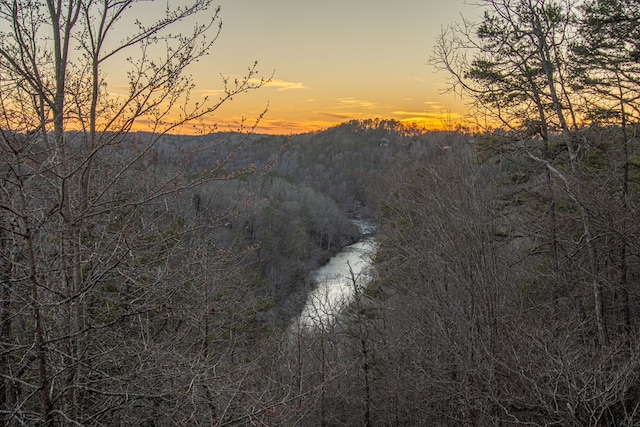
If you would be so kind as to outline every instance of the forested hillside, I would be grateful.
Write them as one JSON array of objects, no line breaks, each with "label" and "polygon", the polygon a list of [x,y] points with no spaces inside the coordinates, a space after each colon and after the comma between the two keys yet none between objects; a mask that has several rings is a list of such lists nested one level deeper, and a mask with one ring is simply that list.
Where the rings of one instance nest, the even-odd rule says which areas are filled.
[{"label": "forested hillside", "polygon": [[221,216],[210,224],[222,226],[215,232],[216,240],[231,247],[252,247],[251,260],[262,278],[266,294],[275,304],[270,316],[287,324],[309,292],[308,275],[346,245],[354,242],[361,236],[352,219],[363,218],[376,222],[380,220],[379,213],[372,203],[370,189],[380,187],[385,172],[419,160],[429,161],[444,152],[449,134],[442,132],[426,132],[414,129],[405,129],[399,122],[382,120],[361,122],[354,121],[320,132],[287,137],[220,133],[199,137],[167,136],[157,143],[151,156],[158,165],[182,164],[194,174],[201,174],[213,165],[218,168],[220,176],[237,178],[215,180],[183,194],[180,206],[196,210],[199,216]]}]

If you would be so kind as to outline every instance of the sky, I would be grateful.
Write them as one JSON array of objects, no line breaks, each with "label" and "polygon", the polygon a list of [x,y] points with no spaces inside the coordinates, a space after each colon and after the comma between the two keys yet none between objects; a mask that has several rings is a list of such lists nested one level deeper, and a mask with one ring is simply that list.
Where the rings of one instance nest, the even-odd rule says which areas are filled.
[{"label": "sky", "polygon": [[472,18],[479,13],[477,7],[459,0],[217,0],[221,8],[222,31],[209,56],[202,60],[193,73],[197,90],[207,92],[220,87],[221,76],[241,76],[256,60],[261,77],[271,77],[272,81],[262,88],[236,97],[217,112],[215,117],[219,130],[236,129],[243,118],[249,126],[267,109],[256,130],[260,133],[291,134],[321,130],[349,120],[373,118],[394,119],[428,128],[439,128],[445,120],[456,119],[464,114],[464,104],[451,94],[441,94],[446,85],[446,74],[435,71],[428,63],[435,41],[443,26],[460,21],[462,16]]}]

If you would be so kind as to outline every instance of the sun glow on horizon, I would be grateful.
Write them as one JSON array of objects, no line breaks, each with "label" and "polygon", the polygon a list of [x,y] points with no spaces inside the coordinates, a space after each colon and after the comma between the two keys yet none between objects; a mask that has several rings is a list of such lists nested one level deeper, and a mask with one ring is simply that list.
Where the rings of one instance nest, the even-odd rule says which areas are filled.
[{"label": "sun glow on horizon", "polygon": [[[249,133],[269,135],[279,135],[286,136],[300,134],[320,132],[354,120],[360,121],[375,120],[383,121],[388,120],[395,120],[407,128],[418,129],[425,131],[444,131],[463,130],[472,128],[467,120],[460,114],[446,120],[440,117],[430,116],[398,116],[394,117],[374,116],[366,116],[362,115],[358,117],[345,117],[340,119],[326,120],[320,118],[295,121],[264,117],[259,119],[239,118],[232,118],[213,120],[209,123],[191,124],[185,124],[174,129],[169,133],[179,135],[199,135],[217,132],[226,132]],[[132,128],[132,131],[149,131],[153,130],[152,123],[142,120]]]},{"label": "sun glow on horizon", "polygon": [[[213,131],[252,131],[263,134],[288,135],[321,131],[351,120],[364,120],[375,118],[398,121],[409,127],[431,130],[465,128],[469,122],[465,117],[465,110],[460,101],[442,93],[446,83],[444,77],[427,64],[428,56],[441,24],[455,21],[463,10],[472,11],[462,0],[456,0],[435,9],[427,2],[412,2],[410,9],[363,2],[331,2],[305,5],[281,1],[273,2],[218,0],[224,26],[211,51],[211,55],[192,65],[188,72],[193,84],[189,101],[212,105],[225,96],[227,85],[233,87],[234,82],[246,82],[260,89],[238,94],[201,120],[173,128],[171,122],[180,121],[174,113],[163,117],[163,127],[175,134],[201,134]],[[105,86],[111,95],[126,97],[130,90],[124,62],[116,60],[105,64]],[[132,127],[133,131],[153,131],[156,125],[151,118],[141,118]],[[328,32],[326,24],[330,18],[332,27]],[[157,7],[154,11],[161,14],[164,9]]]}]

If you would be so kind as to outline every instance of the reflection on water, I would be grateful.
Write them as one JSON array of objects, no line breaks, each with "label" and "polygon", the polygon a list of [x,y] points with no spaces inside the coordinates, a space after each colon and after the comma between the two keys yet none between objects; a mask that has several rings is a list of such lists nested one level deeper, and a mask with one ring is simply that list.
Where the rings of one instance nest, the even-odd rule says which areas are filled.
[{"label": "reflection on water", "polygon": [[[332,323],[343,307],[351,301],[355,289],[366,285],[371,280],[371,259],[376,249],[376,243],[374,237],[370,237],[347,247],[330,259],[328,263],[315,271],[313,278],[317,285],[316,289],[308,296],[307,301],[299,319],[300,325],[309,328],[327,326]],[[360,228],[363,233],[371,234],[376,227],[363,221],[354,221]]]}]

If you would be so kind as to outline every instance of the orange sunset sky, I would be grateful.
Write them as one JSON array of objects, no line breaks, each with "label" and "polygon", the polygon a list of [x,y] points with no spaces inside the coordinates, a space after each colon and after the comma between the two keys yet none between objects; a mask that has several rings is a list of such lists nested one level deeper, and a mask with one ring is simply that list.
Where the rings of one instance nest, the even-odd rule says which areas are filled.
[{"label": "orange sunset sky", "polygon": [[[221,76],[241,76],[257,60],[261,77],[273,76],[271,82],[264,87],[236,97],[218,111],[213,119],[220,130],[236,130],[243,117],[249,125],[268,107],[268,111],[256,129],[258,133],[293,134],[324,129],[348,120],[372,118],[393,119],[431,129],[441,127],[444,120],[458,121],[464,113],[464,104],[451,94],[441,94],[446,85],[446,74],[434,70],[428,63],[436,38],[443,26],[460,21],[462,16],[473,19],[480,13],[478,7],[461,0],[218,0],[213,3],[221,6],[222,31],[210,54],[190,70],[193,75],[197,94],[214,94],[222,88]],[[148,7],[163,8],[164,2],[151,2]]]}]

